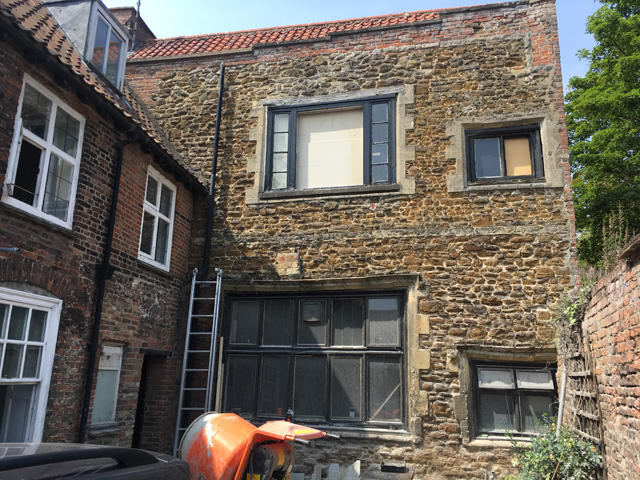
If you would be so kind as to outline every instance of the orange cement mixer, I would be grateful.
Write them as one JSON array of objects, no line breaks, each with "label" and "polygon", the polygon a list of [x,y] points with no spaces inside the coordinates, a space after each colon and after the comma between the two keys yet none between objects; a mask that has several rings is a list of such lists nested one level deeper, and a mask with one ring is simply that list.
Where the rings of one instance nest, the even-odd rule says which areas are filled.
[{"label": "orange cement mixer", "polygon": [[322,431],[285,421],[271,421],[257,428],[236,414],[226,413],[219,414],[211,412],[200,416],[186,430],[180,443],[178,456],[189,464],[192,480],[287,480],[293,467],[295,456],[293,448],[288,442],[296,441],[307,445],[310,440],[325,437],[338,437]]}]

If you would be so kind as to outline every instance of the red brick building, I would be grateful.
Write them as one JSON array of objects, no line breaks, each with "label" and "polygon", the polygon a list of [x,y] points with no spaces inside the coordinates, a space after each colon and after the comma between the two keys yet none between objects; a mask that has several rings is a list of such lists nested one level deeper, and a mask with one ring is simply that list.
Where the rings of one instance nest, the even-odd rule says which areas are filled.
[{"label": "red brick building", "polygon": [[38,0],[1,0],[0,5],[0,187],[2,191],[0,207],[0,281],[0,441],[88,441],[169,451],[181,357],[180,314],[184,287],[191,274],[188,265],[194,198],[207,192],[201,182],[164,139],[162,133],[122,78],[129,37],[99,1],[75,2],[74,21],[85,24],[84,37],[69,40],[58,22],[66,18],[58,3],[53,14]]}]

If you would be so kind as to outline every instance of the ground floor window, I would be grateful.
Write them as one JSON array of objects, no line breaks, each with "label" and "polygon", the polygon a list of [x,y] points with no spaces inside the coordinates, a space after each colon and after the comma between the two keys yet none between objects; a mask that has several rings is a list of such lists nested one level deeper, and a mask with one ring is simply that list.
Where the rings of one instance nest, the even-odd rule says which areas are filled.
[{"label": "ground floor window", "polygon": [[226,321],[223,409],[250,418],[284,417],[289,409],[293,410],[296,419],[307,422],[364,425],[398,425],[404,422],[403,296],[399,294],[302,295],[274,297],[232,298]]},{"label": "ground floor window", "polygon": [[513,365],[490,363],[478,363],[474,365],[475,410],[477,436],[490,435],[502,435],[509,431],[517,435],[526,436],[537,433],[539,423],[544,414],[555,415],[557,402],[555,378],[555,368],[548,365]]},{"label": "ground floor window", "polygon": [[0,288],[0,442],[36,442],[41,440],[59,320],[61,301],[51,298],[18,291]]}]

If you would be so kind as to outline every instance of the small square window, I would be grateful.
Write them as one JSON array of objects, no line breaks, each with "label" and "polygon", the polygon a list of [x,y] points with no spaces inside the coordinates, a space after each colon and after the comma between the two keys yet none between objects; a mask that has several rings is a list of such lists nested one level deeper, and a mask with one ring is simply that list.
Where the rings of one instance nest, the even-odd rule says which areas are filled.
[{"label": "small square window", "polygon": [[468,171],[469,169],[469,181],[503,181],[513,179],[523,179],[544,177],[539,127],[535,126],[476,130],[466,131]]},{"label": "small square window", "polygon": [[394,97],[380,98],[310,106],[292,107],[275,107],[269,110],[265,190],[297,190],[338,187],[390,184],[395,182]]},{"label": "small square window", "polygon": [[154,170],[150,169],[148,173],[143,210],[139,253],[138,258],[164,270],[169,271],[172,237],[173,223],[176,189],[174,185],[170,183]]},{"label": "small square window", "polygon": [[537,433],[539,423],[544,414],[555,415],[556,389],[554,381],[554,371],[545,366],[476,365],[474,373],[475,407],[476,426],[478,435],[504,435],[508,430],[517,436],[527,436]]},{"label": "small square window", "polygon": [[56,224],[67,228],[71,227],[81,153],[84,119],[49,92],[28,79],[24,84],[20,102],[20,112],[15,124],[15,134],[9,162],[7,179],[3,196],[3,201]]}]

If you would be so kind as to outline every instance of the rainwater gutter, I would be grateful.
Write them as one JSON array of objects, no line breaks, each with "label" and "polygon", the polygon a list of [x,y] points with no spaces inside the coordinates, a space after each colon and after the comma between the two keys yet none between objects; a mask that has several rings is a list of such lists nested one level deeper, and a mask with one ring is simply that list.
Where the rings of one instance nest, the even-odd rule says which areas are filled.
[{"label": "rainwater gutter", "polygon": [[137,135],[131,133],[136,130],[132,126],[127,139],[116,145],[117,151],[116,169],[115,171],[110,213],[102,263],[98,265],[96,275],[98,288],[91,341],[87,346],[89,350],[89,359],[86,377],[78,439],[78,443],[84,443],[86,435],[87,425],[95,367],[97,356],[106,282],[111,279],[115,269],[110,263],[118,202],[124,152],[125,146],[138,141]]},{"label": "rainwater gutter", "polygon": [[214,140],[214,148],[213,153],[208,204],[207,220],[203,258],[203,264],[201,269],[198,273],[199,279],[204,279],[208,272],[210,265],[210,258],[212,237],[213,219],[215,204],[215,179],[217,171],[219,142],[224,82],[225,64],[221,63],[220,68],[217,107]]}]

